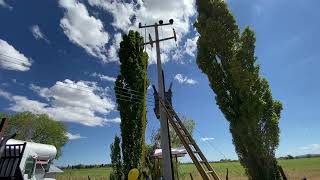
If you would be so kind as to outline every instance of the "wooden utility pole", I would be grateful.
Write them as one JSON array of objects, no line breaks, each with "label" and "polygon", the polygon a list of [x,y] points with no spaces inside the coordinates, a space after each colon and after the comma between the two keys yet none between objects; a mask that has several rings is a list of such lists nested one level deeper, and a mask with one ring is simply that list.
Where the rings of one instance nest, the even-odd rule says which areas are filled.
[{"label": "wooden utility pole", "polygon": [[[169,137],[168,124],[168,118],[165,110],[163,106],[159,104],[160,116],[161,141],[162,157],[162,169],[163,179],[167,180],[171,180],[174,179],[173,172],[172,161]],[[174,36],[169,38],[159,39],[159,35],[158,28],[160,26],[172,25],[174,21],[170,18],[169,23],[165,23],[161,20],[157,23],[153,25],[148,25],[142,26],[140,22],[139,24],[139,28],[143,28],[154,27],[155,31],[155,40],[154,42],[149,34],[149,42],[144,43],[144,45],[150,44],[152,48],[154,43],[156,44],[157,62],[158,82],[159,94],[159,98],[161,98],[164,102],[165,98],[164,87],[164,82],[162,74],[161,58],[160,49],[160,41],[166,41],[164,40],[175,39],[176,41],[176,35],[174,29],[173,30]]]}]

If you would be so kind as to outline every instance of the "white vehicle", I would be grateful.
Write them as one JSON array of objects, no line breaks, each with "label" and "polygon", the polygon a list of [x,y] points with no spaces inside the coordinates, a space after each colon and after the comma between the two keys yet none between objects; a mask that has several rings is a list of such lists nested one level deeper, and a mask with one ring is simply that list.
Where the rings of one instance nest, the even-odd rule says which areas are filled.
[{"label": "white vehicle", "polygon": [[42,144],[31,142],[23,141],[12,139],[11,139],[7,141],[6,145],[21,144],[26,143],[26,146],[19,166],[23,175],[24,179],[25,180],[55,180],[57,173],[59,173],[63,172],[63,171],[53,165],[52,163],[56,156],[57,152],[56,148],[52,145]]}]

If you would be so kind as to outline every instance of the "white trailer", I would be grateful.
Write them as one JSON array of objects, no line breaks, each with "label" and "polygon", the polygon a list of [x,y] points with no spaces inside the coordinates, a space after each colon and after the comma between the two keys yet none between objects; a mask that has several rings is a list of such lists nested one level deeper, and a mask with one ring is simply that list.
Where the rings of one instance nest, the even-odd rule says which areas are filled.
[{"label": "white trailer", "polygon": [[20,163],[19,166],[21,170],[24,180],[54,180],[57,173],[59,173],[63,172],[63,171],[53,165],[52,163],[56,156],[57,152],[55,146],[51,145],[37,143],[17,140],[13,139],[11,139],[7,141],[6,145],[21,144],[26,143],[26,146]]}]

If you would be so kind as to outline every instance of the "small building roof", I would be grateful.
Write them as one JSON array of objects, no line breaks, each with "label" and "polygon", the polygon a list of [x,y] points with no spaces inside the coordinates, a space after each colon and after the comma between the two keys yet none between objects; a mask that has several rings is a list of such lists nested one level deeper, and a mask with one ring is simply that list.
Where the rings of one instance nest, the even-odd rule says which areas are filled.
[{"label": "small building roof", "polygon": [[[182,157],[186,156],[184,155],[188,153],[187,152],[186,149],[182,148],[172,148],[171,151],[172,156]],[[162,149],[155,149],[154,154],[153,152],[153,157],[156,158],[162,158]]]}]

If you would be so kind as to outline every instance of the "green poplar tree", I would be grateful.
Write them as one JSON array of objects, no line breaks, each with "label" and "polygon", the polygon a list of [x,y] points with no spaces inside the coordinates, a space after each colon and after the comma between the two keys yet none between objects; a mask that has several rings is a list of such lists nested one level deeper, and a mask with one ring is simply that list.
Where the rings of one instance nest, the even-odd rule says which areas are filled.
[{"label": "green poplar tree", "polygon": [[121,153],[120,142],[120,138],[117,136],[115,136],[114,141],[110,146],[111,154],[111,162],[113,170],[113,171],[112,175],[111,175],[113,179],[117,180],[121,180],[122,178],[122,168]]},{"label": "green poplar tree", "polygon": [[[169,126],[169,132],[170,136],[171,146],[173,148],[183,147],[183,145],[178,136],[173,128],[174,127]],[[195,125],[195,121],[193,119],[189,119],[185,117],[182,117],[182,122],[190,134],[192,135],[196,124]],[[152,143],[156,145],[158,146],[156,147],[160,147],[161,141],[161,137],[160,128],[154,132],[152,139]]]},{"label": "green poplar tree", "polygon": [[210,85],[216,96],[215,97],[217,104],[227,120],[230,124],[230,129],[237,154],[241,163],[245,168],[249,179],[258,180],[271,180],[280,179],[280,175],[277,166],[277,162],[275,156],[275,150],[279,143],[279,129],[278,125],[282,108],[282,104],[278,101],[274,100],[267,80],[259,75],[260,66],[256,64],[255,47],[255,34],[249,27],[245,28],[241,34],[235,19],[230,12],[226,4],[223,0],[197,0],[198,17],[195,26],[200,36],[197,43],[198,49],[197,62],[198,66],[208,77]]},{"label": "green poplar tree", "polygon": [[140,33],[133,31],[129,31],[128,35],[123,35],[123,40],[120,44],[119,57],[121,65],[120,66],[120,72],[115,83],[115,91],[118,105],[118,109],[120,113],[121,121],[120,127],[121,127],[123,166],[124,172],[126,176],[131,168],[139,168],[144,166],[144,157],[145,153],[144,146],[144,142],[146,123],[146,96],[148,84],[147,74],[148,60],[148,55],[143,49],[143,37],[138,34]]}]

